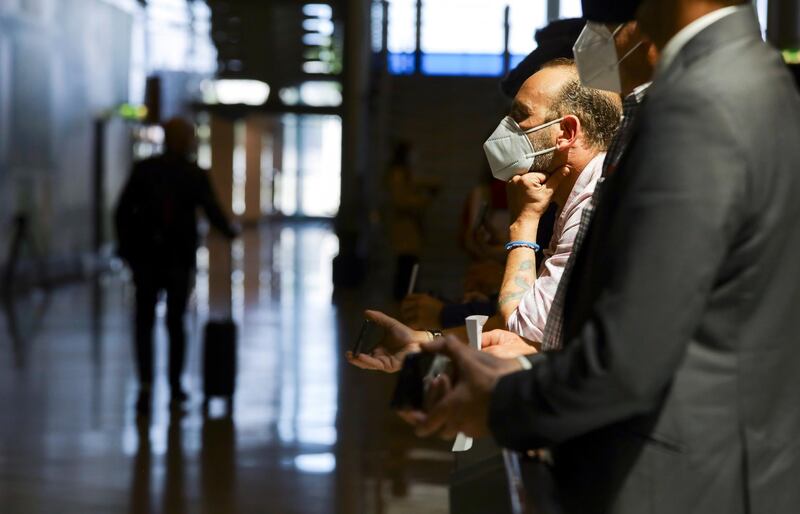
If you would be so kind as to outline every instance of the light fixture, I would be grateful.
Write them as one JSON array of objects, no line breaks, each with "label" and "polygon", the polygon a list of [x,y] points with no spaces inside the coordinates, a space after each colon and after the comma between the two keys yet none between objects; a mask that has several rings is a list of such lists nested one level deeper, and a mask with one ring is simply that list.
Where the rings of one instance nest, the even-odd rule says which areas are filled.
[{"label": "light fixture", "polygon": [[255,106],[262,105],[267,101],[270,91],[269,85],[261,81],[256,80],[234,79],[219,79],[217,80],[207,80],[202,83],[201,88],[204,102],[208,104],[224,104],[228,105],[241,104]]}]

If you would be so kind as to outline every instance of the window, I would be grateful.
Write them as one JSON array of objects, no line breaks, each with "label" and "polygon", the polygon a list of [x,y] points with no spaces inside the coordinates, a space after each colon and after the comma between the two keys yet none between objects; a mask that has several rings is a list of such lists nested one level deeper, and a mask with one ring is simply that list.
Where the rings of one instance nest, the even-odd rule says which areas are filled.
[{"label": "window", "polygon": [[559,9],[560,18],[576,18],[582,16],[582,9],[581,0],[561,0],[560,3],[560,11]]},{"label": "window", "polygon": [[755,0],[756,7],[762,30],[762,34],[766,35],[768,18],[767,19],[768,9],[768,0]]},{"label": "window", "polygon": [[[518,63],[535,48],[534,34],[536,29],[546,25],[548,19],[547,2],[524,0],[423,0],[418,13],[416,0],[390,0],[388,6],[386,45],[389,71],[394,74],[410,74],[416,72],[431,75],[462,75],[499,76]],[[561,0],[561,16],[581,16],[580,0]],[[373,20],[382,21],[380,7],[373,7]],[[373,29],[373,38],[379,38],[382,31]],[[505,51],[509,53],[509,63],[505,62]],[[508,29],[505,20],[508,8]],[[508,44],[506,49],[506,29],[508,33]],[[417,25],[421,33],[417,38]],[[378,49],[383,45],[375,44]]]}]

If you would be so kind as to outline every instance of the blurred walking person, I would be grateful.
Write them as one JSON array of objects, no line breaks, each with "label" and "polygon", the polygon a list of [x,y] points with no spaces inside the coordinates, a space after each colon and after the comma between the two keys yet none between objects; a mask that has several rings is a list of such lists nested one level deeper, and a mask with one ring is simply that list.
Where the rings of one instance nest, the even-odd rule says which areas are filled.
[{"label": "blurred walking person", "polygon": [[153,328],[159,292],[165,291],[167,296],[167,325],[170,343],[169,354],[169,381],[171,393],[170,407],[177,407],[189,398],[181,384],[185,355],[185,336],[184,317],[196,267],[196,250],[198,245],[197,210],[202,209],[212,226],[229,238],[235,237],[236,231],[224,214],[213,191],[207,172],[197,166],[193,158],[196,147],[194,126],[185,120],[176,118],[164,123],[165,150],[164,154],[136,163],[119,200],[115,215],[119,254],[131,268],[136,290],[135,329],[135,351],[140,390],[136,405],[137,414],[149,414],[153,381]]}]

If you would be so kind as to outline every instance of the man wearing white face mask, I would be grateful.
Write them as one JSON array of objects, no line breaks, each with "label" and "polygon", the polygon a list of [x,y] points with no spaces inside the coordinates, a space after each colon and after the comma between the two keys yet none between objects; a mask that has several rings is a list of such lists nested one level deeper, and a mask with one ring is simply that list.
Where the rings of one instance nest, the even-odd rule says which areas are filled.
[{"label": "man wearing white face mask", "polygon": [[[572,248],[583,208],[588,204],[601,173],[606,149],[617,128],[620,113],[617,96],[580,86],[573,62],[559,59],[547,66],[524,83],[514,102],[510,115],[505,118],[486,142],[484,148],[495,178],[508,181],[508,192],[512,223],[510,227],[511,242],[507,246],[509,253],[498,303],[499,312],[511,330],[533,341],[540,341],[551,304]],[[551,202],[557,203],[559,210],[550,247],[545,250],[543,264],[537,272],[535,263],[536,239],[540,219]],[[523,309],[517,309],[524,297],[526,301]]]},{"label": "man wearing white face mask", "polygon": [[[656,58],[655,46],[640,33],[637,22],[633,21],[622,24],[608,24],[588,22],[575,46],[576,63],[583,85],[588,87],[622,93],[625,99],[623,106],[623,121],[609,148],[603,164],[603,178],[598,179],[598,186],[616,168],[629,142],[630,131],[640,105],[649,87]],[[542,296],[534,288],[530,288],[519,300],[516,309],[506,308],[506,320],[509,330],[539,344],[539,350],[553,350],[561,347],[563,312],[567,283],[570,277],[575,255],[581,245],[599,195],[595,192],[591,200],[582,205],[579,224],[574,233],[573,244],[556,292],[548,309],[542,309]],[[491,348],[490,352],[507,357],[530,353],[530,345],[515,338],[508,337],[497,340],[504,348]],[[547,317],[542,334],[543,314]]]}]

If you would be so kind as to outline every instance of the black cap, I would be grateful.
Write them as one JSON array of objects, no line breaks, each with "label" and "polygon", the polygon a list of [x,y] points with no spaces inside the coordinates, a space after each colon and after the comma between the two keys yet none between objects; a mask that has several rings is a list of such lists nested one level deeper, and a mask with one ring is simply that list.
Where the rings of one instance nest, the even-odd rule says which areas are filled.
[{"label": "black cap", "polygon": [[572,18],[553,21],[545,27],[536,31],[535,38],[538,47],[527,56],[502,80],[500,85],[501,89],[506,96],[513,98],[526,80],[536,73],[545,64],[557,58],[573,58],[573,47],[586,22],[584,18]]},{"label": "black cap", "polygon": [[583,14],[586,19],[590,21],[605,23],[624,23],[635,19],[636,11],[643,0],[582,0]]}]

